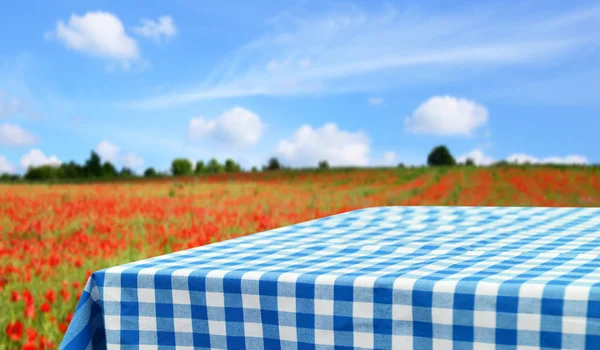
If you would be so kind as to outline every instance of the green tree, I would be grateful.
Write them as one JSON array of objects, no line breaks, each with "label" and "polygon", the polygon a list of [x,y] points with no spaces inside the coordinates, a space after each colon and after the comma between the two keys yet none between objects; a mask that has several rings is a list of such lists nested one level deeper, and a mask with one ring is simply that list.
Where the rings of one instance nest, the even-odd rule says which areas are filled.
[{"label": "green tree", "polygon": [[3,173],[0,176],[0,181],[3,182],[12,182],[17,181],[19,180],[19,176],[15,174]]},{"label": "green tree", "polygon": [[101,177],[103,174],[103,168],[101,162],[101,158],[96,152],[92,151],[90,157],[85,163],[84,168],[84,172],[87,176],[92,177]]},{"label": "green tree", "polygon": [[446,146],[441,145],[434,148],[429,155],[427,159],[427,164],[430,166],[452,166],[456,165],[456,161]]},{"label": "green tree", "polygon": [[274,157],[269,159],[268,164],[263,168],[266,170],[272,171],[281,169],[281,165],[278,159]]},{"label": "green tree", "polygon": [[251,168],[251,172],[255,173],[259,171],[258,170],[256,166],[254,166]]},{"label": "green tree", "polygon": [[102,167],[102,176],[105,177],[116,177],[118,174],[117,170],[112,163],[111,163],[107,161],[107,162],[104,163]]},{"label": "green tree", "polygon": [[467,158],[465,164],[467,166],[474,166],[475,164],[474,160],[470,158]]},{"label": "green tree", "polygon": [[150,167],[144,171],[144,177],[155,177],[157,174],[156,170],[154,168]]},{"label": "green tree", "polygon": [[175,176],[191,175],[192,173],[193,168],[192,164],[188,159],[182,158],[177,158],[172,161],[171,168],[171,173]]},{"label": "green tree", "polygon": [[323,160],[318,163],[318,168],[322,170],[324,170],[329,169],[329,165],[327,161],[325,160]]},{"label": "green tree", "polygon": [[241,171],[241,169],[240,165],[231,159],[227,159],[225,162],[224,168],[225,172],[232,173]]},{"label": "green tree", "polygon": [[194,173],[198,175],[203,173],[207,170],[206,169],[205,165],[203,161],[197,161],[195,167]]},{"label": "green tree", "polygon": [[59,166],[51,165],[43,165],[36,167],[29,167],[25,174],[24,178],[27,180],[36,181],[42,181],[49,180],[58,179],[62,178],[61,168]]},{"label": "green tree", "polygon": [[80,178],[84,176],[84,170],[82,166],[78,164],[73,161],[68,162],[70,163],[65,163],[61,164],[62,173],[64,177],[64,178],[71,179],[75,179]]},{"label": "green tree", "polygon": [[217,159],[213,158],[209,161],[209,162],[207,166],[207,172],[212,174],[217,173],[223,172],[224,170],[223,166],[219,163]]},{"label": "green tree", "polygon": [[135,176],[135,174],[132,169],[131,169],[127,167],[123,167],[119,173],[118,175],[121,177],[131,177]]},{"label": "green tree", "polygon": [[405,164],[403,163],[399,163],[397,166],[397,168],[405,168]]}]

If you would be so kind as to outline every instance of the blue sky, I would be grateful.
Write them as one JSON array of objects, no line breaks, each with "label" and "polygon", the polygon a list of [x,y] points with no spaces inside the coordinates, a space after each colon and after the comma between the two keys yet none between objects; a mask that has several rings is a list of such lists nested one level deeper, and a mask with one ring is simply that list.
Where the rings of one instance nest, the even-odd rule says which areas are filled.
[{"label": "blue sky", "polygon": [[369,165],[422,164],[432,147],[446,143],[457,158],[473,157],[481,165],[495,160],[600,163],[598,136],[600,125],[600,6],[591,1],[570,2],[546,0],[521,2],[396,1],[249,1],[164,1],[148,2],[116,1],[75,2],[17,1],[3,3],[0,13],[0,171],[23,173],[26,166],[71,161],[83,162],[94,148],[106,160],[141,171],[149,165],[165,171],[175,156],[199,160],[234,158],[246,167],[264,164],[269,157],[277,156],[287,165],[315,165],[322,158],[334,165]]}]

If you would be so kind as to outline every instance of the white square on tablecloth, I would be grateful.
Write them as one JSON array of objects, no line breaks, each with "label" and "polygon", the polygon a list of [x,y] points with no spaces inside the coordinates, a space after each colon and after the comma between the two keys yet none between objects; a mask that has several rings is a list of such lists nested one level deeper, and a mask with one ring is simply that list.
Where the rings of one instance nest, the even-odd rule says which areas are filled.
[{"label": "white square on tablecloth", "polygon": [[253,322],[248,322],[244,323],[244,332],[246,337],[263,338],[263,331],[262,324]]},{"label": "white square on tablecloth", "polygon": [[482,281],[477,283],[476,291],[476,295],[483,296],[497,296],[500,285],[499,283],[488,282],[486,281]]},{"label": "white square on tablecloth", "polygon": [[213,335],[217,335],[224,336],[226,335],[226,323],[223,321],[218,321],[210,320],[208,321],[209,329],[209,333]]},{"label": "white square on tablecloth", "polygon": [[541,327],[541,315],[537,314],[533,314],[519,313],[517,316],[517,326],[519,330],[523,330],[534,331],[539,332]]},{"label": "white square on tablecloth", "polygon": [[353,317],[369,318],[373,318],[374,314],[373,308],[374,309],[373,303],[365,302],[353,302]]},{"label": "white square on tablecloth", "polygon": [[297,342],[297,328],[295,327],[283,326],[279,326],[279,336],[282,341],[286,341]]},{"label": "white square on tablecloth", "polygon": [[[473,350],[496,350],[496,344],[490,343],[474,342],[473,345]],[[520,350],[522,349],[520,345],[518,348]]]},{"label": "white square on tablecloth", "polygon": [[259,295],[251,294],[242,294],[242,304],[244,309],[260,309],[260,297]]},{"label": "white square on tablecloth", "polygon": [[411,321],[413,320],[412,313],[412,306],[408,305],[398,304],[394,304],[392,307],[392,319],[394,320],[407,321]]},{"label": "white square on tablecloth", "polygon": [[140,315],[138,319],[139,323],[139,330],[142,331],[148,331],[155,332],[157,329],[157,321],[155,317],[141,316]]},{"label": "white square on tablecloth", "polygon": [[449,308],[433,308],[431,309],[432,315],[432,323],[436,324],[445,325],[452,325],[453,323],[453,310]]},{"label": "white square on tablecloth", "polygon": [[296,312],[296,298],[290,297],[285,297],[279,296],[278,299],[278,310],[281,312]]},{"label": "white square on tablecloth", "polygon": [[434,338],[432,342],[432,349],[435,350],[443,350],[452,349],[453,347],[452,340],[444,339],[440,339]]},{"label": "white square on tablecloth", "polygon": [[334,312],[334,301],[332,300],[316,299],[314,301],[314,311],[315,315],[318,315],[333,316]]},{"label": "white square on tablecloth", "polygon": [[155,290],[153,289],[143,288],[139,288],[137,289],[138,297],[138,302],[143,303],[155,303]]},{"label": "white square on tablecloth", "polygon": [[404,335],[392,335],[392,349],[412,349],[413,347],[413,338],[412,336]]},{"label": "white square on tablecloth", "polygon": [[184,305],[189,305],[191,304],[191,300],[190,295],[188,290],[178,290],[174,289],[173,291],[172,289],[172,294],[173,304]]},{"label": "white square on tablecloth", "polygon": [[530,298],[541,299],[543,295],[544,287],[545,289],[545,284],[534,284],[528,283],[530,284],[524,284],[520,287],[519,292],[519,297],[522,298]]},{"label": "white square on tablecloth", "polygon": [[328,345],[333,346],[334,344],[334,332],[331,330],[329,330],[315,329],[315,344],[318,345]]},{"label": "white square on tablecloth", "polygon": [[121,329],[121,317],[117,315],[105,315],[105,329],[107,330],[111,330],[120,331]]},{"label": "white square on tablecloth", "polygon": [[481,311],[475,310],[474,313],[474,327],[496,328],[496,313],[493,311]]},{"label": "white square on tablecloth", "polygon": [[176,332],[191,333],[193,333],[192,319],[188,318],[174,318],[174,328]]},{"label": "white square on tablecloth", "polygon": [[[565,287],[564,294],[564,300],[579,301],[588,301],[589,297],[590,288],[588,287],[572,285],[569,285]],[[585,281],[587,282],[585,283],[591,283],[589,282]]]},{"label": "white square on tablecloth", "polygon": [[[338,276],[334,275],[321,275],[316,277],[315,282],[316,285],[334,285],[336,280]],[[332,263],[321,263],[318,265],[323,265],[328,266]]]},{"label": "white square on tablecloth", "polygon": [[224,307],[225,302],[224,301],[224,294],[219,292],[206,292],[206,305],[210,307]]},{"label": "white square on tablecloth", "polygon": [[374,347],[374,334],[372,333],[354,332],[354,347],[363,348],[367,348],[369,349]]},{"label": "white square on tablecloth", "polygon": [[575,334],[582,335],[586,334],[587,330],[587,323],[585,318],[581,317],[563,316],[562,319],[562,332],[566,334]]},{"label": "white square on tablecloth", "polygon": [[102,289],[103,299],[104,301],[113,302],[120,302],[121,300],[121,289],[118,287],[105,287]]}]

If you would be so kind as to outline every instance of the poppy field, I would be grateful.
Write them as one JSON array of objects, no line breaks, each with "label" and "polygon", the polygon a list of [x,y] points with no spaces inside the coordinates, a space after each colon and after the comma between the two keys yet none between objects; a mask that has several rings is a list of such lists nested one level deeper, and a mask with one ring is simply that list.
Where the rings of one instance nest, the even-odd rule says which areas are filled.
[{"label": "poppy field", "polygon": [[0,184],[0,349],[53,349],[58,347],[75,309],[80,294],[89,276],[93,271],[129,262],[365,207],[400,205],[537,206],[600,206],[600,169],[592,167],[455,167],[451,168],[416,168],[243,173],[111,183],[81,184]]}]

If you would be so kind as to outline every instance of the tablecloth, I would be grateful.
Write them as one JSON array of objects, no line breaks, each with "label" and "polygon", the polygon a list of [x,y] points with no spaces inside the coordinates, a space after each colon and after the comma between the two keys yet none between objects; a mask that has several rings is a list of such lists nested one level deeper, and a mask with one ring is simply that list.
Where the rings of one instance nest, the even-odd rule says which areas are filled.
[{"label": "tablecloth", "polygon": [[600,349],[600,208],[450,207],[379,207],[357,210],[110,268],[93,273],[86,286],[60,349],[446,349]]}]

